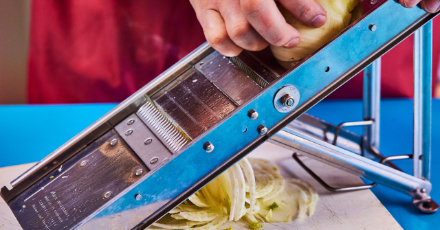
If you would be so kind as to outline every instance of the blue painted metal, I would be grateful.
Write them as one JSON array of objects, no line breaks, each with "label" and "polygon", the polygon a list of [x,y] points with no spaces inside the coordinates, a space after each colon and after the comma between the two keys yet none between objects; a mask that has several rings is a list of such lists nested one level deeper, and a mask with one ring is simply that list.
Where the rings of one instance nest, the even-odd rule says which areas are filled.
[{"label": "blue painted metal", "polygon": [[[259,137],[257,127],[262,124],[270,129],[287,115],[276,111],[271,102],[277,90],[285,85],[291,84],[296,86],[302,95],[299,104],[304,103],[330,84],[337,78],[370,55],[426,13],[419,8],[407,9],[392,1],[387,1],[386,3],[367,17],[293,71],[281,79],[248,104],[242,107],[227,119],[201,138],[194,140],[190,146],[153,174],[144,180],[139,182],[136,186],[109,206],[104,209],[97,217],[108,215],[171,199],[177,196],[236,154],[252,141]],[[203,143],[208,141],[217,147],[212,153],[206,153],[203,149]],[[256,110],[260,115],[257,120],[252,120],[247,117],[247,112],[251,109]],[[136,193],[142,194],[143,199],[139,201],[134,199]],[[374,32],[369,30],[370,24],[375,24],[378,28]],[[240,132],[243,126],[248,127],[248,132]],[[324,72],[329,66],[331,71]],[[234,138],[224,138],[228,136]]]},{"label": "blue painted metal", "polygon": [[[431,127],[432,93],[432,22],[429,22],[414,33],[414,39],[414,116],[414,120],[413,124],[414,128],[413,138],[414,152],[414,161],[413,170],[414,176],[421,178],[430,179],[431,143]],[[420,155],[423,158],[420,160]]]},{"label": "blue painted metal", "polygon": [[370,146],[378,150],[379,150],[380,132],[380,98],[381,68],[381,58],[379,58],[364,70],[363,91],[363,116],[364,120],[373,120],[374,122],[372,125],[363,127],[363,134],[366,138],[366,144],[369,146],[364,146],[368,149]]}]

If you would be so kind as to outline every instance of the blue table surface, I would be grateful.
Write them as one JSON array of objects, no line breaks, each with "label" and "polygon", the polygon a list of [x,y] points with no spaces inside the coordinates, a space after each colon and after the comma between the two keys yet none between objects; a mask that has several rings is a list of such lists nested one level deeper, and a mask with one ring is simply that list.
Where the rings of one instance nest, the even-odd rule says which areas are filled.
[{"label": "blue table surface", "polygon": [[[0,106],[0,167],[29,163],[39,161],[54,150],[117,105],[115,104],[74,104],[72,105],[22,105]],[[388,99],[381,102],[381,127],[380,150],[384,155],[412,154],[412,100],[406,99]],[[434,229],[440,226],[440,213],[430,214],[420,214],[412,205],[410,197],[380,185],[372,189],[372,191],[404,229]],[[355,121],[362,120],[362,100],[326,100],[313,107],[308,113],[335,124],[347,121]],[[434,200],[440,201],[440,147],[440,119],[435,119],[440,116],[440,100],[433,100],[432,147],[432,176],[433,190],[431,194]],[[404,160],[395,163],[408,173],[412,173],[412,160]],[[354,132],[361,134],[362,129],[358,127],[350,128]]]}]

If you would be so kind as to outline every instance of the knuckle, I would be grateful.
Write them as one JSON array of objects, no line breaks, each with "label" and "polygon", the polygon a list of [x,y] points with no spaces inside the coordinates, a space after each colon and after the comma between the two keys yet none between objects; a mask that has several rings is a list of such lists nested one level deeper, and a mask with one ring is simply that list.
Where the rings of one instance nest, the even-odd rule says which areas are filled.
[{"label": "knuckle", "polygon": [[243,50],[241,49],[236,49],[232,50],[228,50],[223,52],[222,54],[225,56],[230,57],[234,57],[239,55]]},{"label": "knuckle", "polygon": [[257,0],[246,0],[242,1],[242,8],[246,15],[250,15],[259,14],[261,11],[263,3],[263,1]]},{"label": "knuckle", "polygon": [[245,24],[238,24],[231,29],[230,33],[230,37],[234,40],[241,40],[245,38],[248,33],[249,33],[250,29],[249,25]]},{"label": "knuckle", "polygon": [[312,7],[309,5],[304,5],[299,8],[299,10],[300,16],[298,17],[305,19],[307,19],[311,17],[312,11]]},{"label": "knuckle", "polygon": [[207,37],[208,42],[211,46],[215,48],[216,47],[221,46],[228,38],[228,37],[226,33],[217,33]]},{"label": "knuckle", "polygon": [[201,0],[200,3],[201,8],[204,9],[210,8],[212,5],[212,1],[210,0]]},{"label": "knuckle", "polygon": [[250,44],[248,48],[247,49],[247,50],[252,51],[260,51],[264,49],[269,45],[267,44],[262,42],[260,43],[254,43]]},{"label": "knuckle", "polygon": [[282,33],[274,33],[271,38],[271,44],[272,44],[276,46],[282,46],[286,44],[288,42],[286,38],[288,38]]}]

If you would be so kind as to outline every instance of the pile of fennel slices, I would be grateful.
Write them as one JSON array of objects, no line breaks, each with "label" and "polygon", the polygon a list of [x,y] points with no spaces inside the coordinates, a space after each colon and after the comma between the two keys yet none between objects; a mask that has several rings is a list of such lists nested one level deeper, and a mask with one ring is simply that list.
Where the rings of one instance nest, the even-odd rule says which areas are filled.
[{"label": "pile of fennel slices", "polygon": [[219,176],[193,195],[187,200],[171,211],[148,229],[198,229],[202,230],[215,229],[222,229],[221,226],[229,221],[248,221],[250,229],[258,229],[262,227],[264,222],[289,222],[295,219],[300,220],[306,216],[310,216],[314,213],[318,200],[318,195],[315,189],[308,183],[299,179],[287,178],[283,178],[278,167],[269,161],[263,159],[251,158],[244,158]]}]

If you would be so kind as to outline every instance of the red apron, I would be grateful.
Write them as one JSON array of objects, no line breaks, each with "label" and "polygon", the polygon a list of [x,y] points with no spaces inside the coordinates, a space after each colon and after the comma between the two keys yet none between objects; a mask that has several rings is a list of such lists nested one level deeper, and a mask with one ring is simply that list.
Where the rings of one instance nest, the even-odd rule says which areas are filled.
[{"label": "red apron", "polygon": [[[28,81],[28,103],[75,103],[98,102],[120,102],[140,88],[205,41],[202,30],[188,0],[63,0],[32,1],[32,14],[30,38]],[[412,93],[412,37],[403,42],[383,57],[382,80],[382,96],[387,97],[410,97]],[[331,95],[330,98],[360,98],[362,94],[362,76],[357,76]],[[440,42],[434,42],[434,74],[439,67]],[[434,24],[434,41],[440,41],[440,17]]]}]

